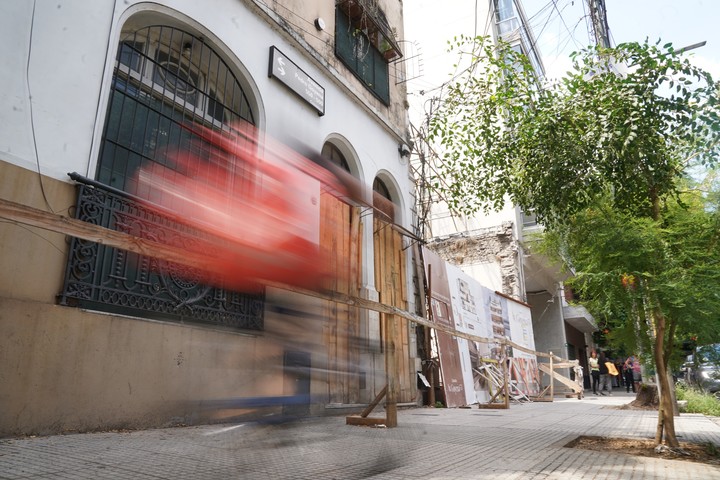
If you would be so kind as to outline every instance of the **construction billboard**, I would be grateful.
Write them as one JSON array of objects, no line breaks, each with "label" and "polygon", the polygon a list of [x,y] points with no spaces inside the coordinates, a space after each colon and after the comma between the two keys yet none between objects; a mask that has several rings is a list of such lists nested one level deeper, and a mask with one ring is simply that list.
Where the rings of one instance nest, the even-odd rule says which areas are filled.
[{"label": "construction billboard", "polygon": [[[488,402],[496,392],[497,386],[492,384],[491,377],[501,371],[503,362],[509,370],[513,387],[517,392],[528,396],[535,395],[540,391],[536,356],[503,345],[499,341],[506,338],[513,342],[532,351],[535,347],[529,306],[482,285],[458,267],[448,263],[431,250],[424,248],[423,253],[425,271],[428,279],[430,302],[432,309],[432,321],[452,328],[459,332],[487,339],[486,343],[456,337],[448,333],[437,332],[436,354],[439,358],[442,377],[442,384],[447,408]],[[491,367],[495,372],[488,372]]]}]

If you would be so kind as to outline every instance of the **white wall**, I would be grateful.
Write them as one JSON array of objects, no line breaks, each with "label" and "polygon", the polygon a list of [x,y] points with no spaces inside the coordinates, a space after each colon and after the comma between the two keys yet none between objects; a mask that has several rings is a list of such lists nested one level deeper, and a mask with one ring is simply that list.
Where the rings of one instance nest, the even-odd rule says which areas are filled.
[{"label": "white wall", "polygon": [[[179,12],[178,16],[208,35],[208,39],[219,38],[225,53],[237,59],[249,74],[258,90],[263,108],[260,125],[273,137],[289,143],[300,141],[319,150],[328,136],[338,134],[347,139],[358,154],[366,184],[370,185],[381,167],[393,177],[402,196],[400,219],[409,220],[411,202],[406,193],[412,191],[406,164],[399,158],[397,134],[382,124],[302,52],[294,48],[263,20],[237,0],[215,0],[209,3],[190,0],[167,0],[156,3],[132,1],[115,2],[115,11],[111,2],[54,2],[38,0],[33,11],[33,2],[1,2],[0,7],[0,40],[4,46],[3,65],[0,74],[0,159],[33,170],[38,169],[34,151],[36,143],[42,173],[67,182],[67,172],[75,171],[93,177],[107,101],[107,95],[121,24],[133,12],[146,8]],[[279,82],[267,76],[269,49],[272,44],[276,46],[302,69],[326,89],[326,114],[321,117],[307,104]],[[32,97],[33,122],[30,114]]]},{"label": "white wall", "polygon": [[13,1],[0,3],[0,41],[3,67],[0,71],[0,153],[0,159],[34,170],[38,169],[33,138],[36,142],[41,172],[56,178],[65,178],[66,173],[73,170],[86,173],[98,103],[98,99],[107,51],[107,41],[112,15],[112,4],[108,2],[54,2],[39,0],[35,3]]}]

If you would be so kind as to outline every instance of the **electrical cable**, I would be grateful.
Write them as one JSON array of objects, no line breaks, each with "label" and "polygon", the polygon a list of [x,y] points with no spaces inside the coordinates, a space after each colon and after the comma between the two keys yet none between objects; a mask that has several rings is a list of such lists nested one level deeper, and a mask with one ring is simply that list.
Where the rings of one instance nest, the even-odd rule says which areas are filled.
[{"label": "electrical cable", "polygon": [[528,17],[528,22],[531,22],[535,17],[539,15],[545,10],[552,7],[552,0],[549,1],[543,6],[534,14]]},{"label": "electrical cable", "polygon": [[[439,85],[434,85],[427,82],[428,87],[421,90],[421,95],[423,96],[429,93],[432,93],[439,90],[441,91],[475,65],[470,65],[470,66],[460,71],[456,71],[451,77],[451,78]],[[483,34],[486,37],[492,24],[493,12],[493,2],[488,2],[488,13],[486,16],[486,23]],[[449,52],[443,53],[432,58],[438,58],[449,54]],[[439,98],[443,98],[441,94]]]},{"label": "electrical cable", "polygon": [[[537,35],[533,35],[534,40],[530,47],[532,51],[535,50],[538,42],[542,34],[545,30],[553,18],[553,10],[551,9],[542,27]],[[551,0],[543,9],[547,8],[551,6],[553,2]],[[531,24],[529,28],[534,28]],[[540,11],[539,12],[534,15],[539,15]],[[528,19],[528,23],[530,23],[530,19]]]},{"label": "electrical cable", "polygon": [[559,17],[572,39],[576,46],[581,50],[582,46],[578,44],[579,43],[575,40],[574,35],[570,30],[565,21],[565,20],[557,6],[557,0],[552,0],[553,5],[556,10],[557,10]]},{"label": "electrical cable", "polygon": [[66,252],[60,248],[47,238],[35,231],[31,228],[14,220],[10,220],[0,219],[0,223],[4,223],[9,225],[13,225],[22,229],[26,231],[31,234],[36,236],[47,243],[53,248],[59,252],[64,256],[66,255]]},{"label": "electrical cable", "polygon": [[33,42],[34,26],[36,11],[36,6],[37,0],[34,0],[32,10],[27,54],[26,73],[26,86],[28,94],[30,121],[31,132],[37,168],[39,183],[44,202],[51,213],[56,213],[51,206],[46,193],[42,177],[36,131],[35,126],[32,96],[30,82],[30,66]]}]

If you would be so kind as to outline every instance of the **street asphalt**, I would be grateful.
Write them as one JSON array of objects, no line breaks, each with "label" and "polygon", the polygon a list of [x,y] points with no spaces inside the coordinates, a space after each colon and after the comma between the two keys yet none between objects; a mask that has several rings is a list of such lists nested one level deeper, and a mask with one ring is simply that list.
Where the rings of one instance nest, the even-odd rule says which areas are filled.
[{"label": "street asphalt", "polygon": [[[658,412],[612,408],[631,402],[633,395],[617,390],[610,397],[556,398],[554,402],[512,403],[509,410],[413,408],[399,411],[399,426],[393,429],[347,426],[343,416],[333,416],[303,421],[288,425],[229,424],[121,432],[111,432],[0,439],[0,479],[314,479],[350,480],[367,478],[401,480],[499,479],[720,479],[720,467],[691,462],[566,448],[566,444],[580,435],[637,438],[653,438]],[[676,431],[681,441],[711,442],[720,448],[720,424],[714,419],[696,414],[684,414],[676,418]]]}]

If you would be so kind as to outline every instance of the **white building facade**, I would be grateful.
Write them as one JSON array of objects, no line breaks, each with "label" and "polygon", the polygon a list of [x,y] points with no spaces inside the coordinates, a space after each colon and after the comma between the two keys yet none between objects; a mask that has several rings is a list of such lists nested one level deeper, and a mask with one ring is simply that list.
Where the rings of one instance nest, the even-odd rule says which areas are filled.
[{"label": "white building facade", "polygon": [[[0,104],[0,199],[107,226],[93,217],[96,204],[81,195],[103,195],[122,207],[99,215],[116,220],[127,213],[125,193],[136,194],[133,171],[188,141],[187,123],[197,123],[218,131],[235,122],[249,122],[265,134],[297,150],[320,151],[392,202],[391,222],[410,232],[413,228],[413,187],[403,147],[409,143],[402,55],[398,41],[403,35],[402,2],[361,0],[331,1],[189,0],[74,2],[40,0],[33,2],[5,2],[0,8],[3,61]],[[280,321],[267,306],[288,293],[270,287],[251,295],[213,291],[172,278],[99,244],[78,242],[64,234],[1,221],[0,338],[0,434],[46,433],[121,427],[137,428],[214,420],[197,408],[204,402],[241,396],[286,393],[282,378],[269,384],[257,380],[271,371],[293,367],[293,361],[309,368],[331,361],[332,353],[299,355],[276,351],[264,343],[264,332]],[[353,310],[343,324],[354,330],[345,337],[361,338],[359,349],[344,359],[342,379],[313,374],[303,388],[326,405],[368,403],[386,383],[379,313]],[[353,205],[344,208],[355,213],[357,283],[344,292],[378,301],[382,289],[376,285],[376,243],[372,208]],[[412,284],[411,248],[402,252],[403,308],[415,312],[416,297]],[[403,359],[413,373],[404,383],[414,384],[414,354],[409,346]],[[320,325],[317,338],[335,338],[334,326]],[[405,344],[412,345],[412,332],[406,332]],[[327,304],[307,308],[329,309]]]}]

